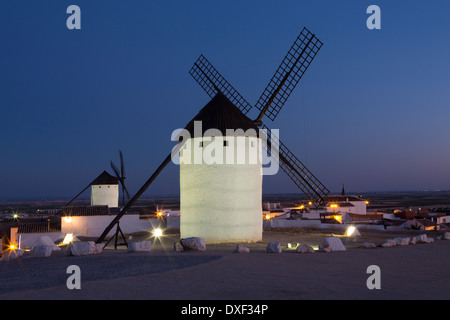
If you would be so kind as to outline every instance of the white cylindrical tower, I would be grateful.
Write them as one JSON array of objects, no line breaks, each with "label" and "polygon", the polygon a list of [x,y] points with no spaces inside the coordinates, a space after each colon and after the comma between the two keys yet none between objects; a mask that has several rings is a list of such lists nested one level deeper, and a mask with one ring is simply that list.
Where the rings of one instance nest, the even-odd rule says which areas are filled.
[{"label": "white cylindrical tower", "polygon": [[180,152],[180,226],[181,238],[194,237],[201,237],[208,243],[253,242],[262,240],[262,182],[261,141],[258,135],[257,127],[236,107],[222,94],[217,94],[186,127],[191,136],[185,143]]},{"label": "white cylindrical tower", "polygon": [[91,184],[91,206],[102,206],[106,205],[110,208],[117,208],[118,206],[119,194],[118,179],[105,171],[95,179]]}]

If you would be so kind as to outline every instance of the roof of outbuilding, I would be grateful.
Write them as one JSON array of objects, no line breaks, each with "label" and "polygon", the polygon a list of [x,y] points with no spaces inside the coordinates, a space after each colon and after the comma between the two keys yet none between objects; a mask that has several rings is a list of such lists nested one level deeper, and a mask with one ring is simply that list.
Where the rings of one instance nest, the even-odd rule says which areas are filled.
[{"label": "roof of outbuilding", "polygon": [[62,216],[84,216],[103,215],[109,215],[110,213],[109,207],[106,205],[97,205],[95,206],[80,206],[64,207],[62,210]]},{"label": "roof of outbuilding", "polygon": [[[258,136],[258,128],[251,119],[244,114],[228,99],[223,94],[219,92],[210,100],[187,125],[185,129],[190,133],[190,137],[206,136],[226,135],[231,136]],[[194,121],[201,121],[201,132],[195,132],[194,127]],[[232,133],[226,129],[234,130],[241,129],[244,131]]]}]

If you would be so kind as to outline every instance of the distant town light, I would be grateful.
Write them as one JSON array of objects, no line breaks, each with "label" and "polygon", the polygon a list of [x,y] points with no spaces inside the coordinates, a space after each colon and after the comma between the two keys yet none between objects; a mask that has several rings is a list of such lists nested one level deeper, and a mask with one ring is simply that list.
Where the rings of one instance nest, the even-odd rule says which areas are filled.
[{"label": "distant town light", "polygon": [[264,218],[267,220],[270,220],[271,218],[270,214],[266,214]]},{"label": "distant town light", "polygon": [[310,202],[309,200],[308,205],[310,205],[311,207],[312,203],[311,200]]},{"label": "distant town light", "polygon": [[365,201],[365,204],[368,205],[369,203],[369,201]]},{"label": "distant town light", "polygon": [[17,249],[16,245],[14,244],[10,244],[9,247],[10,250],[14,250]]},{"label": "distant town light", "polygon": [[157,214],[158,217],[162,217],[162,211],[158,211]]},{"label": "distant town light", "polygon": [[65,216],[64,219],[67,223],[70,223],[72,220],[70,216]]}]

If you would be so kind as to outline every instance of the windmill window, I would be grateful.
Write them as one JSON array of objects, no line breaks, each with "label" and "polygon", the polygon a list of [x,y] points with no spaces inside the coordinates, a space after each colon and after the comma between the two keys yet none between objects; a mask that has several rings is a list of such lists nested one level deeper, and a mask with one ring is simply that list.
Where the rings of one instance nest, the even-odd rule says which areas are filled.
[{"label": "windmill window", "polygon": [[225,147],[229,145],[228,141],[226,140],[223,141],[223,146]]},{"label": "windmill window", "polygon": [[251,141],[250,145],[251,143],[251,147],[255,147],[255,145],[254,141]]},{"label": "windmill window", "polygon": [[199,143],[199,147],[202,148],[203,146],[203,141],[200,141]]}]

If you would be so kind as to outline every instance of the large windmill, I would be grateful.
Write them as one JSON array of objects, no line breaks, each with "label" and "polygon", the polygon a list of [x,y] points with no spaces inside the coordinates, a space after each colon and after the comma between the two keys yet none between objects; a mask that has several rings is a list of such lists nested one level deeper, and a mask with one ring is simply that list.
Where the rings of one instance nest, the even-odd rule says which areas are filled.
[{"label": "large windmill", "polygon": [[[252,107],[220,74],[202,54],[189,72],[212,99],[188,124],[186,128],[190,127],[195,120],[203,120],[206,116],[210,123],[216,123],[219,127],[223,127],[225,122],[231,117],[234,123],[238,123],[248,127],[262,128],[267,130],[267,139],[264,147],[269,153],[272,144],[279,144],[279,152],[276,160],[291,179],[302,191],[310,201],[317,205],[324,204],[329,191],[283,143],[263,124],[262,119],[266,117],[273,121],[277,116],[284,104],[320,49],[323,44],[308,30],[304,28],[293,44],[264,91],[255,106],[259,111],[258,117],[254,120],[250,120],[246,115]],[[113,227],[118,224],[120,219],[131,207],[138,198],[143,194],[164,168],[181,149],[186,141],[181,141],[165,159],[153,174],[113,220],[96,242],[101,243]],[[220,116],[228,117],[220,120]],[[261,221],[261,211],[258,217]],[[214,180],[214,175],[209,177]]]}]

